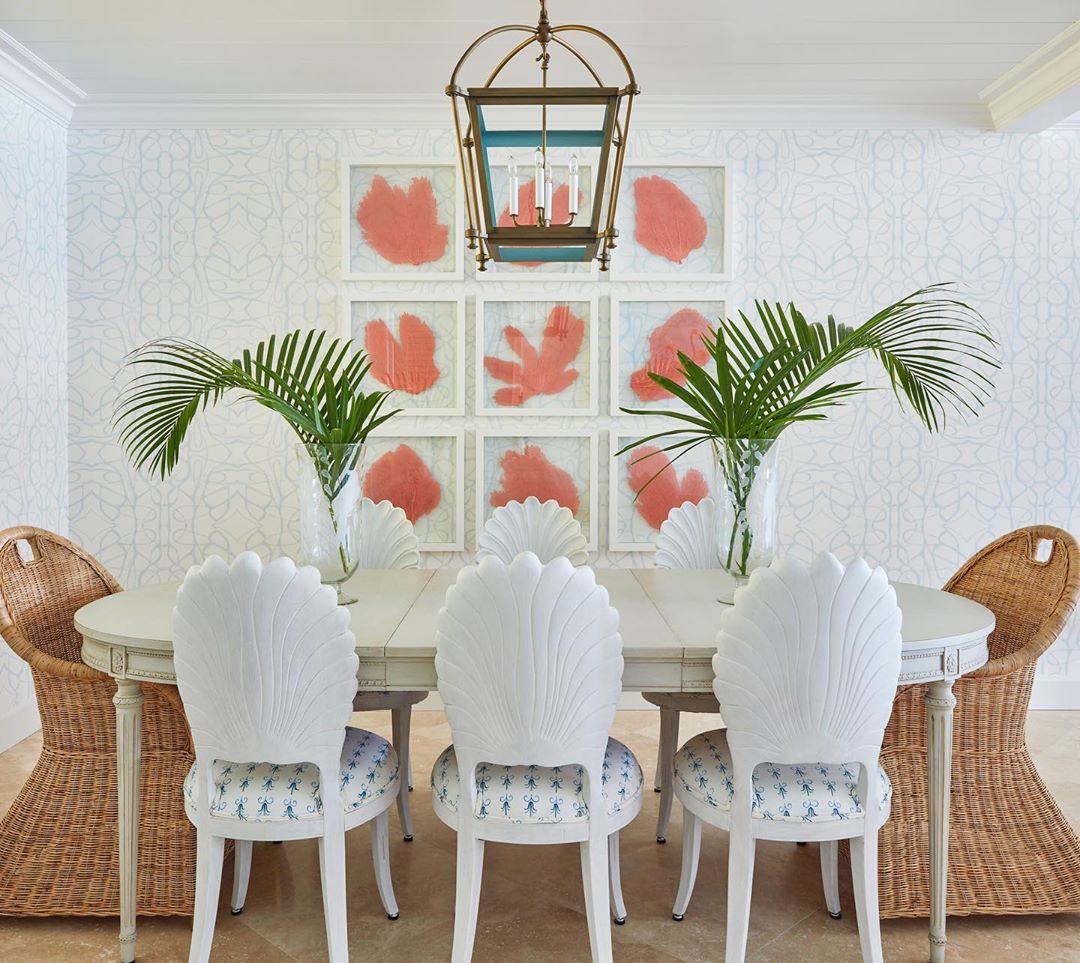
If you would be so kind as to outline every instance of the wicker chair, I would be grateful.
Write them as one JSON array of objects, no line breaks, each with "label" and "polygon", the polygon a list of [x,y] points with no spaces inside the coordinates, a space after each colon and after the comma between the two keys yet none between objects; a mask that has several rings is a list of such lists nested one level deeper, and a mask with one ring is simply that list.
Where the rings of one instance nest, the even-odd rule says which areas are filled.
[{"label": "wicker chair", "polygon": [[[1035,526],[1011,532],[982,549],[949,580],[945,590],[976,600],[993,611],[998,622],[989,640],[990,659],[984,667],[956,682],[947,911],[950,915],[1055,913],[1080,909],[1080,843],[1037,773],[1026,746],[1025,723],[1037,659],[1058,636],[1074,606],[1080,585],[1080,547],[1070,534],[1051,526]],[[898,692],[880,758],[894,785],[892,816],[880,836],[880,913],[885,918],[929,915],[925,686],[913,686]],[[1040,562],[1037,550],[1041,541],[1050,542],[1050,557]]]},{"label": "wicker chair", "polygon": [[[73,612],[92,600],[120,590],[120,586],[98,562],[66,539],[39,528],[17,527],[0,532],[0,633],[12,650],[30,665],[42,724],[43,749],[35,768],[0,824],[0,916],[116,916],[119,910],[114,681],[80,661],[81,640],[73,625]],[[144,685],[138,904],[140,915],[191,915],[194,895],[195,833],[184,813],[182,784],[194,758],[188,727],[175,687]]]}]

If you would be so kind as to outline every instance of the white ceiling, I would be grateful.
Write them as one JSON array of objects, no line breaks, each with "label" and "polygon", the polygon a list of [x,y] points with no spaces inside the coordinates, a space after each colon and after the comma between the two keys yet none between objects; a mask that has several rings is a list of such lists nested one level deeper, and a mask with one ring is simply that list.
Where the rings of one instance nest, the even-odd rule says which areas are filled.
[{"label": "white ceiling", "polygon": [[[476,35],[503,21],[535,22],[537,3],[529,0],[229,0],[0,0],[0,27],[88,93],[91,102],[274,99],[439,98],[456,58]],[[550,0],[552,22],[589,22],[607,31],[626,49],[644,93],[680,100],[704,98],[782,101],[816,99],[853,104],[976,104],[981,89],[1066,27],[1078,14],[1077,0],[803,0],[763,0],[738,4],[725,0]]]}]

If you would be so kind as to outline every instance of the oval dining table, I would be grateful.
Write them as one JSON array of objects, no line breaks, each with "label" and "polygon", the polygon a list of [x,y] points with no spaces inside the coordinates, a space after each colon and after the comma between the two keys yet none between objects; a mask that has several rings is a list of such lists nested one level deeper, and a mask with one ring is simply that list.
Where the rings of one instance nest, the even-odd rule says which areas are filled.
[{"label": "oval dining table", "polygon": [[[179,582],[150,585],[101,598],[77,610],[74,624],[83,637],[83,662],[117,679],[115,702],[118,782],[120,914],[120,960],[125,963],[135,960],[140,745],[142,696],[139,683],[176,684],[172,655],[172,609]],[[934,589],[906,583],[894,583],[903,616],[901,685],[927,683],[929,853],[931,906],[929,939],[931,962],[944,961],[952,732],[953,680],[983,665],[988,659],[987,639],[996,624],[992,612],[973,601]],[[711,691],[713,676],[711,660],[723,604],[717,600],[721,572],[647,569],[596,569],[596,575],[619,613],[624,657],[623,688],[628,691]],[[455,568],[399,571],[366,570],[356,573],[347,587],[360,601],[350,606],[359,662],[358,683],[361,690],[435,690],[436,684],[434,636],[436,616],[458,572]]]}]

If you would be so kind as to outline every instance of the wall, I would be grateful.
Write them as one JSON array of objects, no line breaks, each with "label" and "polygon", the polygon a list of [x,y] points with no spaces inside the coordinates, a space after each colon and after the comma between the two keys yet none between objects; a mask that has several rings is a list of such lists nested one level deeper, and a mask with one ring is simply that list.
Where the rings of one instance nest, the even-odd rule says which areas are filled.
[{"label": "wall", "polygon": [[[0,400],[4,417],[0,418],[0,530],[18,524],[33,524],[63,533],[67,531],[68,486],[67,471],[67,365],[65,263],[66,202],[66,130],[63,125],[0,86]],[[37,711],[26,665],[0,641],[0,752],[38,727]]]},{"label": "wall", "polygon": [[[733,308],[759,298],[793,299],[810,315],[854,322],[926,282],[957,280],[999,333],[1005,358],[995,399],[978,420],[929,438],[884,390],[846,409],[827,424],[790,433],[785,454],[784,542],[802,552],[814,547],[865,553],[899,578],[940,584],[973,549],[1013,527],[1041,520],[1080,531],[1080,410],[1073,400],[1080,376],[1074,355],[1080,314],[1080,134],[1012,136],[942,131],[642,131],[631,142],[638,157],[728,158],[734,177],[735,281],[725,285],[682,285],[683,295],[724,296]],[[263,412],[241,406],[213,413],[193,435],[179,469],[166,484],[137,476],[126,466],[109,424],[123,354],[149,338],[166,334],[194,337],[227,352],[301,325],[341,330],[339,295],[366,291],[364,284],[340,285],[339,157],[451,155],[449,136],[431,130],[101,130],[73,130],[69,143],[71,338],[71,513],[73,533],[130,585],[176,576],[207,551],[288,551],[293,543],[286,439]],[[1043,701],[1080,703],[1080,625],[1073,625],[1042,662],[1040,685]],[[604,284],[595,287],[601,299],[600,429],[609,428],[606,333],[608,296],[664,292],[663,284]],[[418,296],[464,291],[469,299],[470,346],[476,281],[458,285],[400,285]],[[606,544],[606,464],[600,457],[600,545]],[[601,552],[600,564],[633,564],[635,555]],[[513,295],[514,287],[483,283],[483,293]],[[466,500],[466,535],[471,545],[473,505]],[[473,463],[471,443],[466,451],[467,488]]]}]

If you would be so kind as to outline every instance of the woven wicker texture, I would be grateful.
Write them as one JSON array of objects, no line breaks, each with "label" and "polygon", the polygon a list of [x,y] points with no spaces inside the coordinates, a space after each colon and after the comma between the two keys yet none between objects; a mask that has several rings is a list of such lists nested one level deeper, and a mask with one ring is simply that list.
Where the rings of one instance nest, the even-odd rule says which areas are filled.
[{"label": "woven wicker texture", "polygon": [[[990,660],[982,669],[956,681],[947,905],[949,915],[1050,913],[1080,909],[1080,843],[1039,776],[1026,746],[1025,724],[1037,659],[1057,638],[1074,607],[1080,585],[1080,549],[1071,534],[1050,526],[1032,526],[1005,535],[978,552],[946,583],[946,590],[981,603],[995,613],[996,627],[989,640]],[[883,917],[929,915],[925,686],[900,689],[885,736],[881,760],[894,785],[892,815],[880,834],[880,910]]]},{"label": "woven wicker texture", "polygon": [[[121,587],[97,561],[64,538],[37,528],[19,527],[0,532],[0,636],[30,666],[42,724],[43,749],[37,764],[0,825],[0,915],[39,916],[111,916],[119,913],[114,680],[80,662],[81,640],[73,625],[74,611],[94,599],[119,591]],[[194,757],[186,721],[175,687],[144,684],[138,903],[140,915],[187,915],[194,909],[195,833],[184,813],[182,783]]]}]

